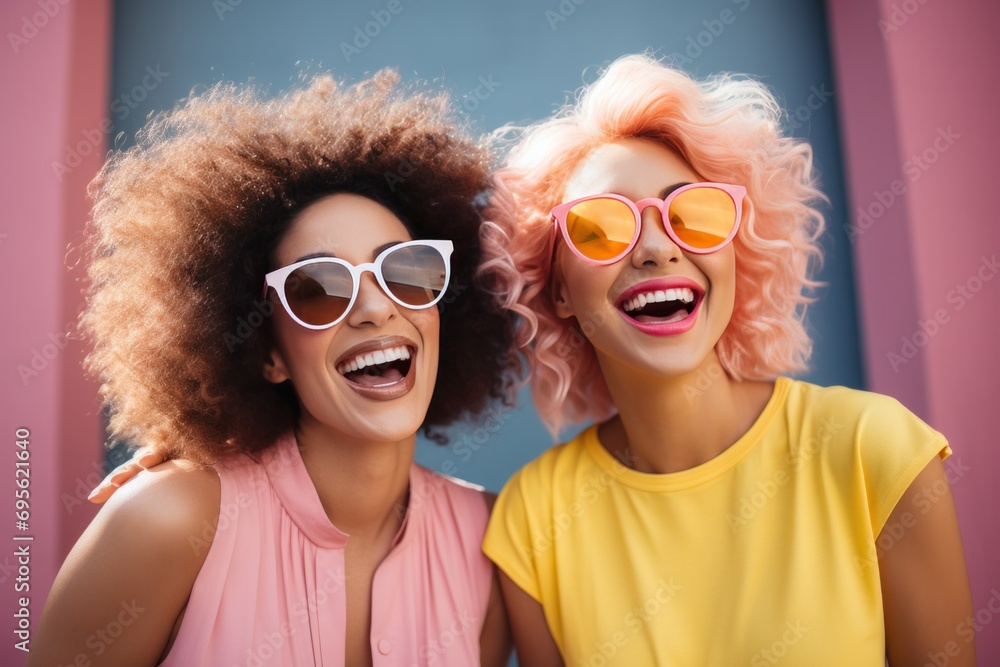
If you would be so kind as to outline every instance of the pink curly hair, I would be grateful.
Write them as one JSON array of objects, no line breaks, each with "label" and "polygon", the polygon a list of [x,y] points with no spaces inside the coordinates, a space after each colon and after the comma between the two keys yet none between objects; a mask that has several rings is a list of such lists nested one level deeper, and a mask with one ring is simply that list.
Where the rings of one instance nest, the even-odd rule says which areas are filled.
[{"label": "pink curly hair", "polygon": [[[809,275],[822,258],[818,239],[824,228],[823,216],[812,204],[826,199],[818,188],[809,144],[781,134],[782,111],[774,97],[760,82],[725,74],[699,81],[644,54],[619,58],[554,117],[525,128],[502,128],[499,137],[514,135],[516,142],[495,178],[495,190],[483,229],[485,257],[479,272],[506,306],[521,318],[515,340],[527,360],[537,413],[555,437],[565,424],[606,419],[616,411],[593,350],[576,319],[563,320],[556,315],[549,288],[551,209],[562,201],[565,184],[584,158],[597,146],[629,138],[648,138],[673,148],[707,181],[739,183],[747,187],[742,226],[734,242],[736,261],[736,303],[732,318],[716,349],[724,371],[735,380],[767,379],[805,369],[812,346],[803,324],[805,306],[814,300],[804,293],[818,285]],[[520,358],[511,361],[523,370]]]}]

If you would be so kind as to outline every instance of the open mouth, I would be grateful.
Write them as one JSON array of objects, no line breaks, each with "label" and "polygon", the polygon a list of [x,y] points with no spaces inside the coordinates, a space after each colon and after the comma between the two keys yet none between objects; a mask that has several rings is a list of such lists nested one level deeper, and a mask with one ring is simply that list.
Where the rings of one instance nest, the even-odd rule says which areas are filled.
[{"label": "open mouth", "polygon": [[619,304],[619,308],[629,317],[639,322],[648,323],[669,323],[683,321],[694,311],[701,297],[700,293],[688,287],[679,287],[638,293],[623,301]]},{"label": "open mouth", "polygon": [[365,387],[382,387],[392,385],[403,381],[410,372],[412,365],[412,351],[408,346],[400,345],[393,347],[363,352],[343,361],[337,365],[337,371],[349,381],[355,384]]}]

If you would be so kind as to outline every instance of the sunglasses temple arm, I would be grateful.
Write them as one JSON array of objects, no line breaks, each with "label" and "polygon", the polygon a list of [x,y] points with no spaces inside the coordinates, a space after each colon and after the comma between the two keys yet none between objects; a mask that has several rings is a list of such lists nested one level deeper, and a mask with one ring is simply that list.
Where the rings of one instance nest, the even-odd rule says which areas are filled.
[{"label": "sunglasses temple arm", "polygon": [[545,256],[549,258],[548,270],[546,278],[546,282],[548,279],[548,275],[551,275],[552,267],[555,261],[555,248],[558,235],[560,232],[560,223],[557,217],[553,215],[550,218],[550,229]]}]

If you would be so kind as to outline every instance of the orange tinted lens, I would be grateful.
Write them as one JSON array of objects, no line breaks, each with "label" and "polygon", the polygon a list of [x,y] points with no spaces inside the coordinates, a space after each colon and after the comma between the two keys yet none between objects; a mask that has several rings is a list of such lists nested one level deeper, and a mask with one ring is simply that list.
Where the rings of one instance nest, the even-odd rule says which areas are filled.
[{"label": "orange tinted lens", "polygon": [[353,277],[347,268],[339,264],[322,262],[306,265],[295,270],[286,279],[284,287],[286,299],[292,312],[301,320],[311,325],[320,326],[337,321],[346,311],[353,293]]},{"label": "orange tinted lens", "polygon": [[381,268],[383,278],[388,288],[399,301],[411,306],[424,306],[434,301],[446,287],[447,268],[444,257],[438,250],[429,246],[415,245],[396,249],[384,258]]},{"label": "orange tinted lens", "polygon": [[579,203],[571,208],[566,217],[566,226],[571,241],[578,251],[586,257],[598,261],[609,260],[621,256],[632,242],[636,231],[636,222],[634,214],[628,205],[618,200],[607,198],[596,198]]},{"label": "orange tinted lens", "polygon": [[697,249],[708,249],[721,245],[729,236],[736,222],[736,205],[731,196],[724,191],[713,187],[699,187],[682,192],[674,198],[669,207],[668,216],[672,229],[683,242]]}]

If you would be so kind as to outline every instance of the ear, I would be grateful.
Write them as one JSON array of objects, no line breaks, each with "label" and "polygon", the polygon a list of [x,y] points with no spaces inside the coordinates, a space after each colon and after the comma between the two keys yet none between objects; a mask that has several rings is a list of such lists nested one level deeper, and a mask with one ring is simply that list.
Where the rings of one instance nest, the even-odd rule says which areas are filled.
[{"label": "ear", "polygon": [[557,316],[563,319],[567,319],[575,315],[568,296],[568,292],[557,261],[553,266],[550,278],[550,296],[554,305],[554,309]]},{"label": "ear", "polygon": [[272,349],[263,368],[263,376],[269,381],[275,384],[279,384],[291,378],[284,360],[277,349]]}]

